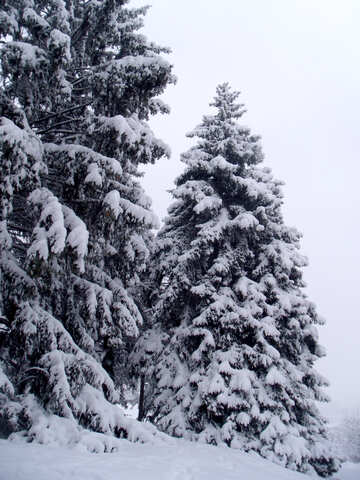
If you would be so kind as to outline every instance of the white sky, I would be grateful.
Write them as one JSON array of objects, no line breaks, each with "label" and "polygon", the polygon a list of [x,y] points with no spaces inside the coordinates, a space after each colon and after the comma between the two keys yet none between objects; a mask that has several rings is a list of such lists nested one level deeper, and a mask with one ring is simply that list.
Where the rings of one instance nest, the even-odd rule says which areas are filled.
[{"label": "white sky", "polygon": [[[177,85],[169,88],[163,98],[171,105],[171,115],[154,119],[151,123],[156,134],[170,145],[173,153],[171,160],[161,161],[147,169],[144,185],[160,218],[165,216],[171,198],[165,191],[173,187],[173,180],[183,169],[178,156],[192,144],[184,135],[200,122],[203,115],[209,112],[208,104],[214,95],[217,83],[226,81],[242,92],[241,99],[249,111],[241,120],[263,137],[265,164],[272,169],[276,177],[284,181],[284,210],[286,221],[303,232],[302,252],[309,256],[310,265],[305,272],[309,297],[317,304],[320,314],[327,319],[327,325],[320,328],[320,340],[327,347],[328,357],[317,363],[317,367],[331,382],[329,392],[333,400],[329,413],[345,408],[360,408],[360,316],[357,301],[360,294],[360,232],[359,221],[360,191],[358,187],[360,174],[358,141],[360,118],[360,0],[230,0],[152,0],[152,7],[145,19],[145,33],[151,41],[171,47],[173,51],[169,58],[179,79]],[[146,1],[132,0],[130,6],[144,5]]]}]

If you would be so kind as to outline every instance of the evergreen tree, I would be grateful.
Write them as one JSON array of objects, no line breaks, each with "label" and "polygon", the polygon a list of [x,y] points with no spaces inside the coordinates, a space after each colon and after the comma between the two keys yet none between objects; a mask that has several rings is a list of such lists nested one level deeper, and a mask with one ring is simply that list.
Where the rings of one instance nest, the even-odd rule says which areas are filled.
[{"label": "evergreen tree", "polygon": [[150,415],[161,429],[173,435],[253,451],[289,468],[326,476],[337,470],[337,461],[332,457],[327,444],[326,424],[316,405],[316,401],[327,401],[322,389],[328,383],[313,367],[315,361],[325,353],[319,344],[316,325],[322,323],[313,304],[307,298],[303,290],[302,269],[307,262],[299,252],[299,232],[285,225],[281,213],[281,183],[273,178],[269,169],[259,166],[263,159],[259,138],[237,122],[244,112],[243,106],[237,103],[238,94],[224,84],[219,86],[213,104],[217,113],[204,117],[202,122],[189,136],[198,138],[197,144],[181,157],[187,168],[176,180],[175,198],[158,238],[152,266],[154,325],[139,344],[137,355],[142,355],[144,371],[146,368],[146,356],[150,357]]},{"label": "evergreen tree", "polygon": [[156,220],[150,208],[150,203],[137,179],[139,164],[151,163],[169,152],[166,145],[154,136],[147,123],[149,115],[168,112],[168,107],[156,98],[173,79],[170,66],[160,55],[167,50],[156,46],[138,33],[146,8],[132,9],[126,6],[128,0],[4,0],[0,13],[1,59],[0,83],[0,188],[1,192],[0,273],[0,428],[5,436],[12,431],[24,431],[28,438],[43,438],[46,425],[59,425],[59,417],[65,417],[72,429],[78,431],[78,425],[94,431],[137,437],[139,433],[133,432],[115,404],[121,401],[122,390],[129,382],[126,358],[138,334],[143,319],[133,297],[147,258]]}]

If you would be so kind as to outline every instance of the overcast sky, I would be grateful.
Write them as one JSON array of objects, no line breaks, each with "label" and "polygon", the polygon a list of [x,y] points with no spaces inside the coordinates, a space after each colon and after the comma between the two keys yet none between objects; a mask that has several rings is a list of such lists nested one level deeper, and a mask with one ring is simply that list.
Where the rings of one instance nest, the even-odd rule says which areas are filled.
[{"label": "overcast sky", "polygon": [[[241,99],[248,111],[241,120],[262,137],[266,165],[272,169],[276,177],[284,181],[284,212],[287,223],[303,232],[302,252],[308,256],[310,263],[305,272],[309,296],[318,306],[319,313],[327,320],[327,325],[320,328],[321,343],[327,348],[328,356],[317,363],[317,367],[331,382],[329,393],[333,400],[328,411],[330,415],[342,408],[360,408],[360,317],[358,303],[360,296],[360,231],[359,222],[360,192],[359,139],[360,117],[360,0],[181,0],[150,0],[152,7],[145,19],[144,33],[153,41],[171,47],[173,52],[169,57],[178,78],[177,86],[169,88],[163,98],[170,104],[173,113],[150,122],[156,134],[171,146],[172,158],[148,169],[144,180],[146,191],[153,199],[153,207],[161,219],[165,216],[171,198],[165,191],[172,188],[174,179],[183,168],[178,156],[192,144],[184,135],[200,122],[202,116],[210,111],[208,105],[214,95],[217,84],[226,81],[242,92]],[[146,1],[132,0],[130,6],[145,5]]]}]

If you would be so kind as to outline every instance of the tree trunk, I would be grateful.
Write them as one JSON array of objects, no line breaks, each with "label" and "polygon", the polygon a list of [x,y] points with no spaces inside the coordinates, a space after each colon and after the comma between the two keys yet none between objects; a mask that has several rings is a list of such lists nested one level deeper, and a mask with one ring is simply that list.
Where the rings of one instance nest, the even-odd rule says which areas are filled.
[{"label": "tree trunk", "polygon": [[138,417],[138,421],[142,421],[144,419],[145,415],[144,395],[145,383],[145,376],[143,373],[140,378],[140,385],[139,402]]}]

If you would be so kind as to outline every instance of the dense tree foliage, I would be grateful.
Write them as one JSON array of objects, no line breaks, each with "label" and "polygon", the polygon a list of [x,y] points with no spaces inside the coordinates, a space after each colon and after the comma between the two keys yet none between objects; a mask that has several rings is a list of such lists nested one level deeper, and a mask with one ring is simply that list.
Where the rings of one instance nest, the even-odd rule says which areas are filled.
[{"label": "dense tree foliage", "polygon": [[[327,382],[314,368],[315,361],[325,353],[318,342],[317,325],[322,323],[312,302],[306,297],[301,272],[307,261],[299,252],[300,234],[283,221],[281,185],[261,163],[263,159],[259,138],[237,122],[245,110],[227,84],[220,85],[212,105],[215,109],[189,136],[197,138],[197,143],[181,157],[186,166],[176,183],[169,215],[154,245],[152,231],[158,224],[139,181],[139,166],[169,155],[168,147],[154,136],[148,124],[150,115],[168,112],[168,107],[157,97],[174,78],[163,50],[138,33],[147,8],[127,8],[127,0],[3,0],[0,15],[0,436],[19,435],[40,441],[82,441],[92,450],[112,450],[112,437],[147,438],[157,430],[126,419],[119,408],[134,372],[142,378],[140,418],[146,414],[160,429],[172,435],[254,452],[292,469],[327,476],[337,470],[337,461],[328,449],[326,424],[315,403],[328,400],[322,390]],[[90,438],[88,431],[110,434]],[[146,329],[133,349],[145,320]]]},{"label": "dense tree foliage", "polygon": [[0,222],[0,310],[2,327],[0,331],[0,427],[3,434],[21,430],[31,439],[43,433],[39,425],[55,424],[60,416],[91,430],[123,436],[129,435],[128,424],[113,404],[121,402],[122,389],[129,381],[125,361],[142,323],[142,318],[133,296],[148,256],[152,230],[156,225],[156,218],[138,180],[140,164],[152,163],[169,152],[163,141],[155,138],[147,123],[149,115],[168,112],[168,107],[156,98],[174,78],[169,64],[161,57],[165,50],[151,43],[139,32],[146,9],[128,9],[126,0],[4,0],[0,13],[1,58],[0,85]]}]

